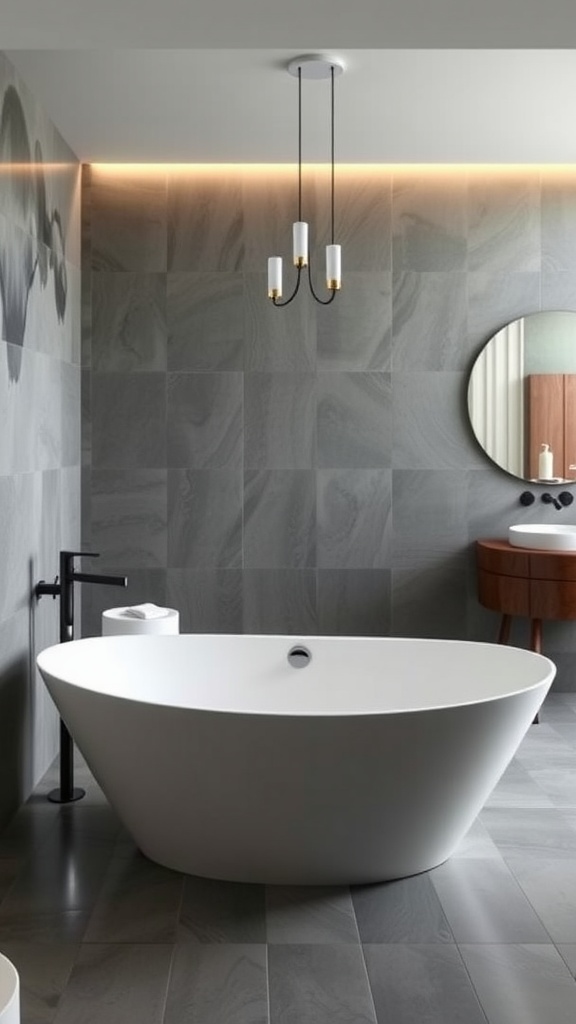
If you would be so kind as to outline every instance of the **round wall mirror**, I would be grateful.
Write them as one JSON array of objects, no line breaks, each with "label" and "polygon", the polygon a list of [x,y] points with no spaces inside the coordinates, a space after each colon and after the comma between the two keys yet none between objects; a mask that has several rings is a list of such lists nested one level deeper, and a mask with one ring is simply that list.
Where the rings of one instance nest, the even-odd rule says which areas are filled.
[{"label": "round wall mirror", "polygon": [[504,471],[527,482],[551,484],[576,483],[576,312],[552,311],[528,315],[506,325],[487,342],[474,363],[468,384],[468,412],[475,436],[487,455]]}]

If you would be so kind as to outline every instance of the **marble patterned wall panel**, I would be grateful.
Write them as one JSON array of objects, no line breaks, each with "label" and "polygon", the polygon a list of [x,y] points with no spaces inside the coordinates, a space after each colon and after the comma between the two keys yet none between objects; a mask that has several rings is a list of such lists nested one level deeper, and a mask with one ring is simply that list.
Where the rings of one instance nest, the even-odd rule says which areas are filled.
[{"label": "marble patterned wall panel", "polygon": [[[33,599],[32,591],[39,578],[53,579],[57,572],[58,553],[63,544],[73,548],[80,544],[80,356],[81,352],[80,257],[80,169],[79,162],[4,56],[0,53],[0,305],[1,327],[0,356],[0,521],[2,525],[0,589],[0,626],[4,654],[0,671],[0,716],[14,739],[14,757],[0,774],[0,826],[12,801],[24,799],[57,753],[57,716],[34,667],[36,651],[58,640],[57,603]],[[20,691],[17,702],[4,699],[18,676]]]},{"label": "marble patterned wall panel", "polygon": [[[439,167],[343,168],[337,180],[336,233],[343,246],[343,289],[328,308],[317,307],[305,290],[285,309],[274,308],[266,296],[266,257],[284,255],[285,297],[296,279],[289,255],[295,196],[293,174],[278,168],[191,169],[167,174],[165,194],[157,175],[141,181],[129,203],[129,222],[115,216],[126,178],[100,175],[94,211],[94,173],[86,172],[85,248],[96,271],[163,274],[166,269],[167,369],[158,365],[156,390],[146,392],[145,372],[109,373],[97,352],[87,378],[86,459],[101,471],[114,469],[120,494],[134,468],[168,470],[167,599],[182,606],[186,628],[206,631],[309,632],[491,637],[495,618],[479,606],[475,595],[474,538],[493,534],[526,514],[517,503],[523,486],[486,461],[469,428],[466,409],[467,374],[480,347],[506,322],[544,307],[576,308],[576,250],[570,241],[576,207],[576,170]],[[306,169],[303,198],[311,229],[314,276],[321,280],[322,249],[329,226],[324,174]],[[126,300],[106,294],[106,323],[116,324]],[[100,493],[92,525],[113,514],[113,498]],[[150,427],[156,444],[153,466],[142,458],[139,446]],[[87,317],[85,359],[89,368],[95,317]],[[575,641],[569,630],[550,635],[559,648]],[[86,537],[90,536],[90,495],[85,495]],[[130,263],[139,245],[147,266]],[[119,357],[115,345],[107,341],[110,359]]]}]

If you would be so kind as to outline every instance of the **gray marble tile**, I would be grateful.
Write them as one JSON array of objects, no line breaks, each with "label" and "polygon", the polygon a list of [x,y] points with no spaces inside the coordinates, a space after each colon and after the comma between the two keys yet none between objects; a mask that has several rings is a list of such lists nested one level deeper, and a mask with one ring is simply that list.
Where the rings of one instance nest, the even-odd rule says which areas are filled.
[{"label": "gray marble tile", "polygon": [[26,863],[2,903],[0,910],[0,928],[20,912],[23,918],[44,914],[61,914],[76,911],[90,910],[95,902],[106,868],[110,853],[109,849],[58,843],[54,838],[54,846],[50,842],[55,834],[51,833],[44,854],[38,852]]},{"label": "gray marble tile", "polygon": [[391,490],[392,478],[390,470],[352,469],[338,470],[318,470],[317,479],[318,509],[318,566],[324,568],[346,569],[361,568],[384,568],[389,566],[391,558]]},{"label": "gray marble tile", "polygon": [[393,262],[396,270],[402,269],[420,271],[451,271],[466,269],[466,183],[460,172],[443,169],[424,176],[416,169],[398,171],[394,174],[392,200]]},{"label": "gray marble tile", "polygon": [[544,269],[541,275],[542,310],[576,310],[576,270],[572,269],[553,271],[548,271]]},{"label": "gray marble tile", "polygon": [[345,887],[322,887],[266,886],[266,911],[267,939],[269,943],[284,944],[320,943],[325,944],[359,944],[359,936],[349,889]]},{"label": "gray marble tile", "polygon": [[244,363],[244,299],[243,274],[235,272],[218,271],[214,272],[175,272],[168,274],[167,282],[168,368],[173,370],[241,370]]},{"label": "gray marble tile", "polygon": [[162,1024],[172,949],[169,945],[142,945],[126,944],[88,944],[84,945],[74,966],[70,980],[59,1003],[53,1024],[124,1024],[128,1021],[137,1021],[141,1024]]},{"label": "gray marble tile", "polygon": [[246,373],[244,379],[244,407],[245,427],[244,464],[247,469],[305,469],[314,467],[316,451],[316,383],[314,375],[309,373]]},{"label": "gray marble tile", "polygon": [[269,951],[270,1024],[327,1024],[336,1020],[341,1024],[375,1024],[375,1013],[360,946],[347,945],[270,945]]},{"label": "gray marble tile", "polygon": [[211,372],[185,373],[168,373],[167,387],[167,463],[170,468],[213,469],[240,469],[242,464],[242,417],[243,399],[242,374],[238,372]]},{"label": "gray marble tile", "polygon": [[142,373],[100,373],[92,375],[92,463],[95,468],[163,468],[166,463],[166,378],[164,373]]},{"label": "gray marble tile", "polygon": [[[314,370],[316,366],[316,349],[317,313],[314,301],[304,288],[304,283],[296,300],[285,308],[276,308],[267,296],[267,273],[251,273],[244,274],[245,306],[244,336],[245,340],[245,369],[251,371],[274,372],[302,372]],[[287,299],[293,288],[292,274],[285,267],[284,278],[284,299]]]},{"label": "gray marble tile", "polygon": [[530,776],[541,791],[548,796],[553,806],[560,808],[576,807],[576,768],[561,767],[563,768],[543,768],[530,770]]},{"label": "gray marble tile", "polygon": [[420,273],[409,270],[395,272],[393,279],[393,318],[392,369],[396,371],[449,370],[466,370],[469,361],[464,342],[467,324],[467,306],[466,275],[462,272],[430,272]]},{"label": "gray marble tile", "polygon": [[317,309],[318,351],[318,367],[323,370],[344,371],[389,370],[391,361],[392,317],[391,274],[385,270],[379,273],[365,272],[346,272],[342,287],[332,304]]},{"label": "gray marble tile", "polygon": [[92,370],[128,372],[165,370],[166,366],[167,352],[166,295],[166,274],[119,272],[100,272],[92,274],[92,345]]},{"label": "gray marble tile", "polygon": [[[32,737],[26,729],[30,696],[35,693],[31,677],[29,645],[30,641],[30,612],[24,608],[0,624],[0,777],[2,784],[0,791],[0,825],[5,825],[16,812],[22,800],[23,792],[32,787]],[[2,852],[13,855],[9,847]]]},{"label": "gray marble tile", "polygon": [[21,860],[17,858],[10,858],[0,857],[0,903],[9,891],[16,878],[21,866]]},{"label": "gray marble tile", "polygon": [[242,560],[242,501],[241,478],[236,471],[225,469],[208,470],[168,470],[168,568],[239,568]]},{"label": "gray marble tile", "polygon": [[90,478],[91,496],[91,542],[104,560],[110,563],[116,562],[137,568],[165,568],[167,560],[167,471],[162,469],[126,470],[93,470]]},{"label": "gray marble tile", "polygon": [[243,884],[185,876],[178,933],[178,942],[207,944],[218,943],[262,943],[266,942],[265,895],[264,885]]},{"label": "gray marble tile", "polygon": [[19,907],[11,910],[0,910],[0,943],[3,948],[10,943],[40,944],[50,946],[81,942],[88,922],[89,911],[38,911],[32,910],[24,911]]},{"label": "gray marble tile", "polygon": [[540,180],[538,170],[501,170],[496,181],[492,173],[484,174],[480,169],[469,172],[467,212],[468,216],[468,269],[494,272],[519,271],[540,271]]},{"label": "gray marble tile", "polygon": [[61,467],[79,466],[81,461],[81,417],[80,413],[81,379],[80,367],[65,363],[60,363],[61,380],[59,392],[60,407],[61,449],[60,463]]},{"label": "gray marble tile", "polygon": [[237,1024],[268,1024],[268,1000],[265,945],[232,945],[201,946],[181,945],[176,947],[168,994],[164,1024],[181,1024],[184,1020],[200,1021],[204,1024],[219,1024],[226,1019]]},{"label": "gray marble tile", "polygon": [[163,171],[146,168],[132,172],[124,169],[121,173],[112,173],[107,169],[93,168],[91,179],[91,205],[92,211],[91,234],[92,266],[93,270],[120,270],[144,272],[160,272],[167,270],[167,217],[166,176]]},{"label": "gray marble tile", "polygon": [[462,957],[490,1024],[543,1024],[566,1024],[576,1015],[576,986],[558,952],[550,945],[502,945],[460,945]]},{"label": "gray marble tile", "polygon": [[449,558],[460,557],[467,544],[466,493],[462,485],[462,475],[456,470],[395,470],[393,472],[393,567],[399,569],[422,569],[446,563]]},{"label": "gray marble tile", "polygon": [[392,945],[366,945],[363,949],[378,1021],[384,1024],[389,1021],[395,1024],[420,1024],[423,1020],[430,1024],[485,1024],[486,1019],[459,953],[455,945],[425,944],[413,945],[396,944]]},{"label": "gray marble tile", "polygon": [[390,634],[391,614],[391,572],[386,569],[319,569],[318,574],[318,624],[320,633],[326,635],[346,635],[385,636]]},{"label": "gray marble tile", "polygon": [[521,851],[503,850],[508,865],[554,943],[576,943],[576,841],[572,846],[572,857],[555,855],[539,856]]},{"label": "gray marble tile", "polygon": [[575,837],[562,812],[555,808],[533,808],[487,807],[481,813],[481,821],[505,858],[512,854],[541,859],[555,858],[560,859],[572,859],[575,851]]},{"label": "gray marble tile", "polygon": [[[386,271],[390,269],[392,256],[391,220],[392,206],[392,175],[383,168],[365,165],[346,168],[337,167],[335,185],[335,241],[342,245],[343,261],[343,273],[347,281],[350,273],[363,272]],[[324,257],[321,247],[327,243],[330,235],[329,169],[316,167],[314,172],[315,212],[314,231],[318,248],[317,263],[323,265]]]},{"label": "gray marble tile", "polygon": [[318,375],[318,466],[324,468],[385,468],[391,465],[392,410],[390,374],[375,372],[371,373],[322,373]]},{"label": "gray marble tile", "polygon": [[3,943],[2,951],[12,962],[18,971],[20,979],[20,1001],[22,1020],[29,1024],[52,1024],[58,1003],[68,981],[75,960],[80,946],[71,943],[63,944],[39,944],[27,942],[13,943]]},{"label": "gray marble tile", "polygon": [[248,568],[304,568],[314,566],[316,561],[315,530],[316,497],[314,472],[306,470],[250,470],[245,473],[244,506],[244,565]]},{"label": "gray marble tile", "polygon": [[550,808],[554,806],[551,800],[535,781],[533,774],[524,769],[516,758],[505,771],[498,784],[486,802],[485,807],[538,808]]},{"label": "gray marble tile", "polygon": [[518,318],[540,310],[540,274],[533,272],[523,271],[495,274],[482,271],[468,272],[468,349],[471,360],[475,358],[481,347],[498,331],[506,324]]},{"label": "gray marble tile", "polygon": [[550,271],[571,270],[576,262],[576,244],[574,240],[574,229],[576,225],[576,193],[571,172],[567,169],[560,169],[555,173],[544,174],[542,178],[542,214],[542,271]]},{"label": "gray marble tile", "polygon": [[457,943],[507,943],[511,942],[544,943],[550,941],[547,933],[510,871],[503,862],[495,859],[460,858],[448,861],[430,872],[430,877]]},{"label": "gray marble tile", "polygon": [[118,858],[111,861],[92,912],[84,938],[84,942],[122,943],[128,942],[147,943],[171,943],[175,941],[177,925],[183,886],[183,876],[152,862],[137,852],[132,858]]},{"label": "gray marble tile", "polygon": [[569,969],[576,981],[576,944],[559,944],[557,948]]},{"label": "gray marble tile", "polygon": [[180,631],[196,633],[227,633],[238,634],[242,632],[242,573],[240,569],[169,569],[167,573],[167,588],[166,601],[168,606],[178,609],[180,614]]},{"label": "gray marble tile", "polygon": [[574,751],[570,744],[562,740],[550,725],[543,721],[539,730],[530,730],[517,754],[517,758],[528,771],[544,769],[574,769],[576,765],[574,757]]},{"label": "gray marble tile", "polygon": [[436,565],[392,570],[391,586],[392,604],[392,631],[394,636],[467,639],[468,625],[466,601],[466,562],[459,554],[439,559]]},{"label": "gray marble tile", "polygon": [[[0,587],[0,622],[6,619],[16,612],[24,610],[29,605],[30,585],[30,559],[36,544],[35,538],[43,524],[43,537],[56,536],[58,525],[58,507],[47,505],[45,498],[46,492],[44,474],[0,475],[0,572],[2,580],[10,580],[10,586]],[[52,552],[53,564],[45,564],[45,543],[42,543],[42,554],[36,552],[34,572],[52,572],[57,556],[58,545]],[[40,509],[46,514],[46,520],[40,520]]]},{"label": "gray marble tile", "polygon": [[480,858],[484,859],[488,858],[501,859],[501,855],[494,842],[483,823],[477,818],[452,854],[452,859],[458,858]]},{"label": "gray marble tile", "polygon": [[392,465],[397,469],[464,470],[482,466],[484,460],[470,429],[465,403],[467,375],[456,371],[420,371],[414,372],[395,372],[392,376]]},{"label": "gray marble tile", "polygon": [[243,573],[243,629],[245,633],[314,635],[317,631],[316,594],[316,571],[311,569],[275,569],[259,570],[245,569]]},{"label": "gray marble tile", "polygon": [[[276,255],[284,257],[285,295],[292,286],[292,224],[297,218],[297,184],[296,169],[290,166],[244,166],[239,174],[242,190],[242,198],[245,256],[245,271],[266,273],[267,258]],[[308,167],[302,177],[303,218],[311,225],[316,223],[315,182],[313,174]],[[315,237],[310,240],[315,246]]]},{"label": "gray marble tile", "polygon": [[374,885],[352,887],[352,897],[362,943],[451,943],[455,940],[429,875],[425,873],[400,880]]},{"label": "gray marble tile", "polygon": [[235,168],[215,170],[196,167],[184,171],[172,170],[168,176],[168,269],[172,271],[235,271],[244,268],[244,218],[241,183]]}]

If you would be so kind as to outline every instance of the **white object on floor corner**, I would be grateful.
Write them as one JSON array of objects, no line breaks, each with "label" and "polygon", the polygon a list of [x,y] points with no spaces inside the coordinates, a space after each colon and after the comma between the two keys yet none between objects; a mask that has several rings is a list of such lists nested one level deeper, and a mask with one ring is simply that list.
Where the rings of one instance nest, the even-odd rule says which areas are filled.
[{"label": "white object on floor corner", "polygon": [[10,960],[0,953],[0,1024],[20,1024],[20,985],[18,972]]}]

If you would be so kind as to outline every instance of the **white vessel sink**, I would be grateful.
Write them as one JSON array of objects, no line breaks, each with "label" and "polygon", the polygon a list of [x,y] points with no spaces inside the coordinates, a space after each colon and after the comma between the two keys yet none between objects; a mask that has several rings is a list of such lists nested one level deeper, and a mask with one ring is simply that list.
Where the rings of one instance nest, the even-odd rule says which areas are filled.
[{"label": "white vessel sink", "polygon": [[509,527],[508,534],[509,543],[514,546],[533,549],[560,551],[576,551],[576,525],[534,524],[523,524]]}]

